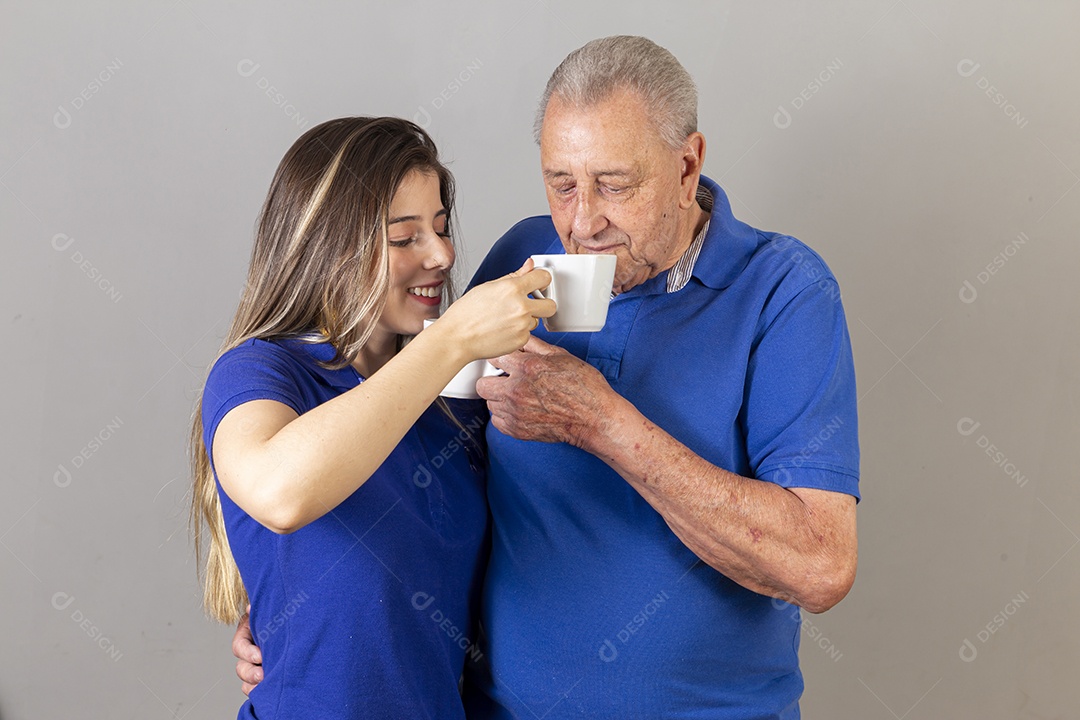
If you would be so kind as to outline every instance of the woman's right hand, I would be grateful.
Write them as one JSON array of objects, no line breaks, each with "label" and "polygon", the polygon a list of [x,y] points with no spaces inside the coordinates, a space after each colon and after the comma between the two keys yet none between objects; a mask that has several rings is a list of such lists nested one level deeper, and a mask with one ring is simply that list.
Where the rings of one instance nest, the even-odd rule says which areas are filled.
[{"label": "woman's right hand", "polygon": [[468,355],[466,361],[494,358],[517,350],[524,346],[541,319],[555,314],[556,303],[549,299],[536,299],[528,297],[529,293],[547,287],[551,280],[550,272],[534,269],[531,257],[516,271],[504,277],[478,285],[452,304],[432,327],[442,325],[444,331],[452,333],[452,338]]}]

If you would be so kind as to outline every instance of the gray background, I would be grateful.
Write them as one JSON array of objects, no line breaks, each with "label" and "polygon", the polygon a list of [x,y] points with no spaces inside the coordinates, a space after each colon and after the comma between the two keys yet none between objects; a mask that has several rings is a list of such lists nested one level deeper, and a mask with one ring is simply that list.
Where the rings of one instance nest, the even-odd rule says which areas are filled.
[{"label": "gray background", "polygon": [[647,34],[679,56],[700,85],[707,174],[728,188],[736,214],[756,226],[795,234],[823,253],[842,283],[857,365],[863,450],[859,577],[846,601],[803,625],[806,718],[1076,718],[1079,706],[1080,506],[1074,450],[1080,424],[1080,298],[1072,278],[1079,264],[1080,174],[1078,3],[1070,2],[884,0],[819,3],[574,3],[561,1],[295,5],[167,0],[141,3],[3,3],[0,169],[3,355],[5,491],[0,508],[0,716],[5,720],[69,717],[231,717],[241,701],[226,629],[203,620],[186,522],[186,436],[192,404],[238,299],[258,209],[280,156],[305,128],[344,114],[396,114],[426,123],[459,179],[465,278],[499,234],[519,218],[546,210],[530,128],[535,99],[560,58],[592,37],[620,33]]}]

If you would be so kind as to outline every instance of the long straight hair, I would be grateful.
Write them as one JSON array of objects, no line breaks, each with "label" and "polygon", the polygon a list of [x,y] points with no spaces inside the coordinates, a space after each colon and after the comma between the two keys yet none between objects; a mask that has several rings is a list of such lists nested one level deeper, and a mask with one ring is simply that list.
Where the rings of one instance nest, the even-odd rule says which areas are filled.
[{"label": "long straight hair", "polygon": [[[337,351],[326,367],[341,368],[351,364],[371,335],[384,308],[389,290],[388,225],[390,204],[400,184],[412,170],[437,175],[443,205],[453,217],[454,181],[450,171],[440,162],[434,142],[418,125],[399,118],[350,117],[327,121],[306,132],[290,147],[278,167],[259,217],[246,283],[235,315],[218,357],[248,340],[302,336],[316,332]],[[199,566],[206,552],[203,576],[204,607],[208,615],[224,623],[235,623],[245,610],[248,599],[226,535],[220,500],[204,435],[201,395],[192,420],[190,447],[193,484],[191,523]],[[453,299],[449,276],[446,297]]]}]

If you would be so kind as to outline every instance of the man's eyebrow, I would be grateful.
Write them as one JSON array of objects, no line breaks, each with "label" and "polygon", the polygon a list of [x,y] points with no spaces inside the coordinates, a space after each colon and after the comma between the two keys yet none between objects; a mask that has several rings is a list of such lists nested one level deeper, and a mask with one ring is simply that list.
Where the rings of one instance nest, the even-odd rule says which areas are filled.
[{"label": "man's eyebrow", "polygon": [[[403,216],[391,218],[388,221],[388,225],[392,225],[397,223],[404,222],[420,221],[422,218],[418,215],[410,215],[408,216]],[[435,218],[448,215],[448,211],[444,208],[435,214]]]},{"label": "man's eyebrow", "polygon": [[[606,169],[595,171],[588,174],[593,177],[630,177],[634,174],[631,170],[625,169]],[[545,178],[554,179],[565,177],[570,177],[572,174],[566,171],[544,170],[543,174]]]}]

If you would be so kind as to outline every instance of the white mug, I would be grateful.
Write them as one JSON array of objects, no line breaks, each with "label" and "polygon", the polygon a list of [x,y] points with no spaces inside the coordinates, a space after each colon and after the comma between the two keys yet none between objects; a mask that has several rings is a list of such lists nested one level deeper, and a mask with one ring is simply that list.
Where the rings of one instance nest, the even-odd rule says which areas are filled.
[{"label": "white mug", "polygon": [[[481,399],[476,390],[476,383],[482,377],[502,375],[502,371],[493,365],[485,359],[478,359],[467,364],[457,373],[440,393],[441,396],[463,399]],[[424,321],[424,329],[436,320],[429,319]]]},{"label": "white mug", "polygon": [[476,382],[483,377],[502,375],[502,371],[485,359],[479,359],[466,364],[451,380],[440,394],[440,396],[464,399],[481,399],[476,390]]},{"label": "white mug", "polygon": [[610,300],[617,258],[612,254],[551,254],[547,255],[531,255],[535,268],[547,270],[553,279],[546,289],[533,293],[540,297],[554,300],[557,306],[555,314],[543,321],[548,332],[593,332],[601,330],[605,323]]}]

